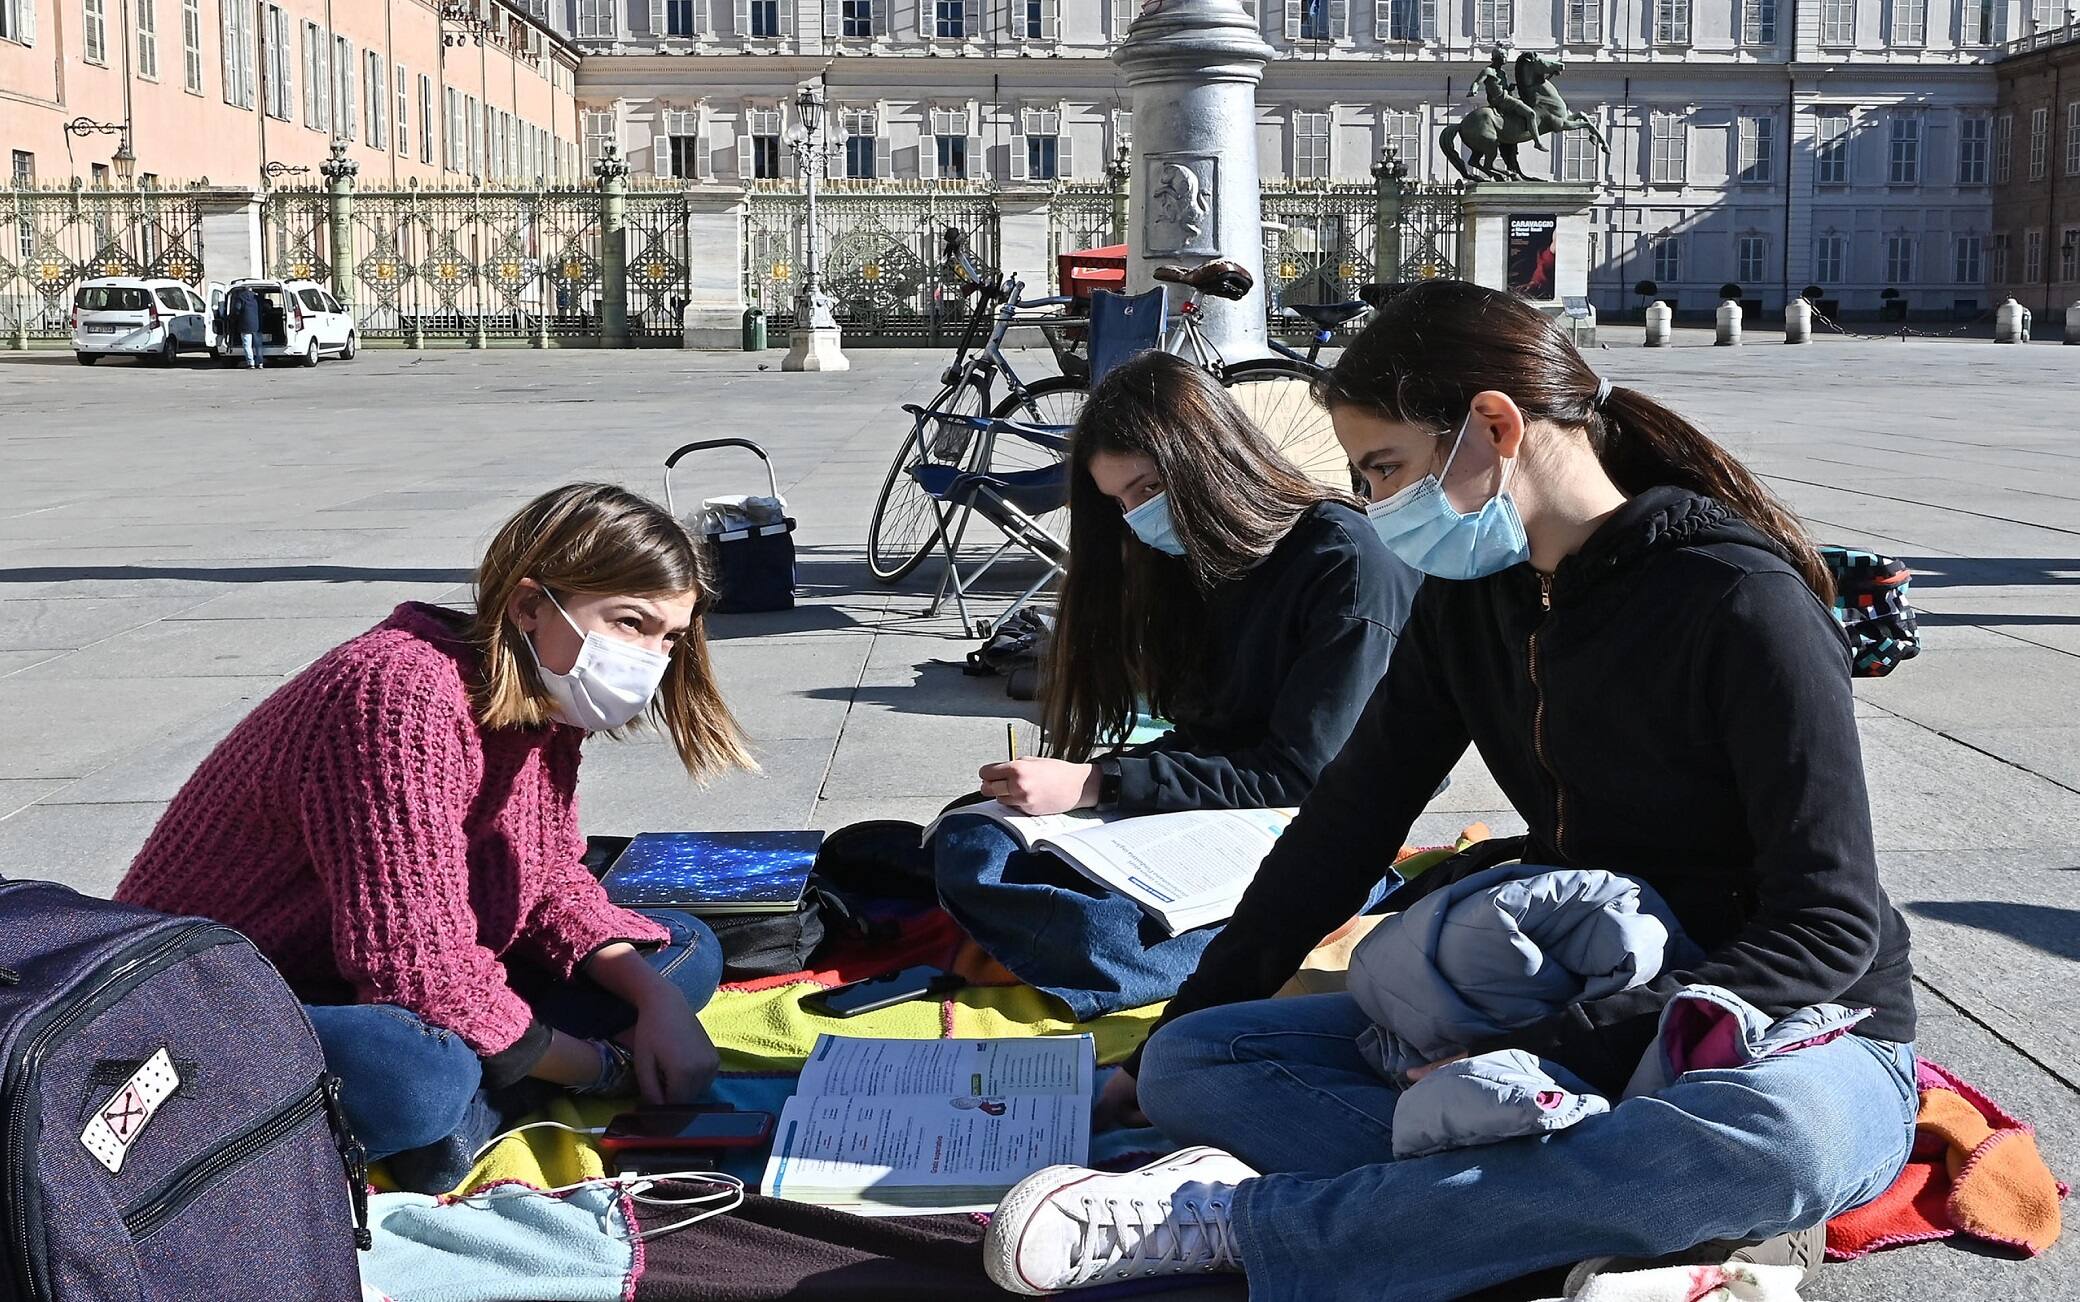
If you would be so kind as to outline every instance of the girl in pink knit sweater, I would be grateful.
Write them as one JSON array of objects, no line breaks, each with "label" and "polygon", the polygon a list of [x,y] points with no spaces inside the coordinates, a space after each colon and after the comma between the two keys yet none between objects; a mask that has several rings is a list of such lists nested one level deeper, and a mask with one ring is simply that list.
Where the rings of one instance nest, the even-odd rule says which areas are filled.
[{"label": "girl in pink knit sweater", "polygon": [[474,614],[407,603],[376,628],[329,653],[262,702],[202,764],[169,807],[116,893],[119,899],[173,913],[205,916],[242,930],[277,964],[309,1009],[356,1135],[405,1182],[430,1191],[451,1187],[503,1117],[538,1104],[553,1089],[640,1094],[650,1102],[692,1102],[710,1085],[718,1059],[695,1015],[719,983],[722,961],[715,936],[692,915],[615,908],[585,867],[574,798],[584,736],[645,720],[669,733],[688,772],[697,778],[751,761],[715,685],[699,620],[710,590],[702,546],[662,508],[611,485],[575,484],[541,495],[500,528],[478,568]]}]

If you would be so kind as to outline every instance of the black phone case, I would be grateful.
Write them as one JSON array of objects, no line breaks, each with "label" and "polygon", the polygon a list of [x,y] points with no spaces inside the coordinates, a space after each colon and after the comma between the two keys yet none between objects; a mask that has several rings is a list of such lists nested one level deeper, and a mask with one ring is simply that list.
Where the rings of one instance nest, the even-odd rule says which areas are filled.
[{"label": "black phone case", "polygon": [[842,1010],[831,1007],[829,1001],[832,996],[844,994],[859,986],[872,984],[872,980],[853,983],[805,997],[802,1005],[821,1015],[838,1018],[847,1018],[890,1007],[913,1000],[943,994],[960,988],[963,982],[951,973],[940,973],[921,987],[891,983],[887,991],[868,1001]]}]

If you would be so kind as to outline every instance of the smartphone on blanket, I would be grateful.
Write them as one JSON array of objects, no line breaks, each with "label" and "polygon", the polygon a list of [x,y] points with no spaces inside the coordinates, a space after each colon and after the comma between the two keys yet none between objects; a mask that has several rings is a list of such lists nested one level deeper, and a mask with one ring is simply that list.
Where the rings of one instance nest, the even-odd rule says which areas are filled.
[{"label": "smartphone on blanket", "polygon": [[772,1114],[760,1111],[739,1111],[725,1108],[657,1106],[614,1116],[599,1140],[600,1148],[610,1153],[640,1150],[711,1150],[759,1147],[770,1140],[776,1122]]},{"label": "smartphone on blanket", "polygon": [[962,988],[965,983],[961,977],[927,966],[908,968],[892,974],[839,986],[807,996],[801,1001],[804,1008],[823,1016],[845,1018],[889,1007],[915,999],[950,993]]}]

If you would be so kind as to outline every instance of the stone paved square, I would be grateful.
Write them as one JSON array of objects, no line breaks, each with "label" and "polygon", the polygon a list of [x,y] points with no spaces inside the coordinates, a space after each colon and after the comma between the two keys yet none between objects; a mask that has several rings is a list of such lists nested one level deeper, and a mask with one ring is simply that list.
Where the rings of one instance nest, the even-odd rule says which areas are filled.
[{"label": "stone paved square", "polygon": [[[694,789],[657,742],[588,747],[585,829],[836,827],[868,816],[927,817],[1002,750],[1004,719],[1023,716],[995,680],[965,679],[955,665],[968,646],[951,618],[920,618],[938,569],[931,563],[893,590],[872,584],[862,558],[867,516],[904,428],[896,406],[930,397],[942,353],[855,350],[849,375],[782,376],[771,355],[502,350],[412,353],[379,349],[314,371],[74,366],[62,353],[0,356],[0,870],[108,892],[173,792],[208,749],[284,677],[408,599],[463,601],[478,545],[509,511],[541,489],[576,478],[601,477],[661,495],[662,457],[681,441],[736,433],[767,445],[800,526],[802,606],[788,615],[716,617],[711,634],[728,696],[756,741],[764,770]],[[1959,343],[1829,340],[1798,350],[1779,346],[1636,348],[1637,328],[1614,327],[1594,364],[1697,418],[1766,477],[1826,541],[1864,543],[1910,561],[1927,641],[1922,658],[1857,689],[1885,885],[1914,926],[1924,1050],[2036,1124],[2057,1173],[2080,1173],[2080,453],[2072,351]],[[2070,1243],[2035,1263],[2014,1263],[1938,1245],[1828,1270],[1816,1297],[2071,1298],[2080,1288]],[[1417,829],[1433,842],[1479,817],[1502,831],[1515,822],[1474,760]],[[681,497],[756,488],[756,465],[721,453],[684,466]]]}]

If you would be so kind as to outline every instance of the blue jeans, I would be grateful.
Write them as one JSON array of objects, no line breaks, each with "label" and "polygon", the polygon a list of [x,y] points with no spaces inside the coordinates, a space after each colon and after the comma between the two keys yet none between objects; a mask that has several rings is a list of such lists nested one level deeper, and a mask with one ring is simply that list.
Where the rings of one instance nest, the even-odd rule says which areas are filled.
[{"label": "blue jeans", "polygon": [[1150,1039],[1138,1094],[1151,1121],[1177,1142],[1222,1147],[1265,1174],[1236,1187],[1230,1216],[1253,1298],[1415,1302],[1456,1297],[1539,1270],[1606,1255],[1656,1257],[1719,1238],[1755,1239],[1809,1227],[1879,1196],[1899,1176],[1911,1149],[1918,1108],[1912,1048],[1851,1036],[1735,1069],[1692,1071],[1658,1094],[1629,1099],[1564,1131],[1403,1161],[1392,1160],[1391,1127],[1397,1092],[1359,1056],[1354,1041],[1369,1021],[1349,995],[1319,995],[1205,1009],[1177,1019]]},{"label": "blue jeans", "polygon": [[[529,1080],[493,1099],[481,1086],[480,1064],[474,1051],[455,1032],[429,1024],[405,1008],[386,1004],[306,1007],[331,1072],[341,1080],[341,1105],[350,1128],[374,1159],[439,1145],[453,1150],[428,1179],[437,1183],[461,1158],[495,1134],[507,1114],[533,1110],[554,1090]],[[626,1030],[636,1019],[633,1007],[583,976],[567,982],[518,964],[508,970],[510,983],[548,1026],[582,1038],[605,1038]],[[688,912],[644,909],[643,914],[668,929],[671,941],[645,955],[652,966],[676,985],[696,1011],[706,1005],[720,983],[723,961],[720,943],[706,925]]]},{"label": "blue jeans", "polygon": [[1077,1022],[1169,998],[1192,972],[1219,927],[1202,927],[1175,937],[1131,901],[1089,880],[1052,853],[1023,850],[1003,826],[977,815],[956,815],[944,819],[932,842],[940,902],[970,936],[1017,977],[1064,1002]]},{"label": "blue jeans", "polygon": [[242,344],[248,368],[258,368],[262,365],[263,355],[263,337],[256,328],[243,333]]}]

